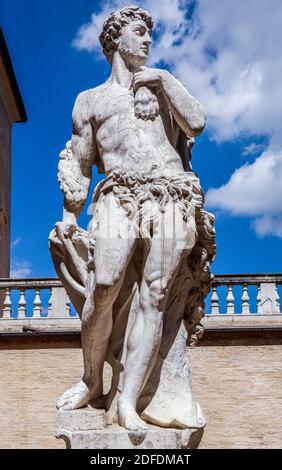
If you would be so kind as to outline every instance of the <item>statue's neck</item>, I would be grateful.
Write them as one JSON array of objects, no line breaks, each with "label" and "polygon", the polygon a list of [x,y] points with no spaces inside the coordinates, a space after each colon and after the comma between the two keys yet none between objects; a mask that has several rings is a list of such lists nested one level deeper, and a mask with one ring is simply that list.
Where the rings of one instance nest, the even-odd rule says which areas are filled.
[{"label": "statue's neck", "polygon": [[133,65],[128,62],[128,63],[124,60],[118,51],[116,51],[113,56],[112,67],[111,75],[109,79],[112,83],[116,83],[123,87],[130,88],[131,86],[134,73],[140,70],[140,65]]}]

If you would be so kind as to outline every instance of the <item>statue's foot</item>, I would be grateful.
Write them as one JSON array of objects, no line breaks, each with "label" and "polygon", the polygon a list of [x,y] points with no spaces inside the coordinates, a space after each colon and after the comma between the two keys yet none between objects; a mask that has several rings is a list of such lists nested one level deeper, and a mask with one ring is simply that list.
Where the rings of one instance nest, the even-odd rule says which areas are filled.
[{"label": "statue's foot", "polygon": [[72,410],[80,408],[86,406],[91,398],[91,393],[89,389],[86,384],[82,380],[72,387],[65,392],[60,398],[57,403],[57,408],[63,410]]},{"label": "statue's foot", "polygon": [[127,402],[123,400],[119,399],[117,406],[118,416],[118,420],[119,424],[137,437],[140,435],[140,437],[144,437],[148,429],[149,429],[147,425],[139,416],[132,405]]}]

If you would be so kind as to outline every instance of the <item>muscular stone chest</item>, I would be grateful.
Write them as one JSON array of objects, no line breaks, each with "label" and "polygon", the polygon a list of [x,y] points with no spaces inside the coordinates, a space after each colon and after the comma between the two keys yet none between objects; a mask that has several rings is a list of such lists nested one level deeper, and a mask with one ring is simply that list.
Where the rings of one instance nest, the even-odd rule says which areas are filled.
[{"label": "muscular stone chest", "polygon": [[133,91],[116,85],[113,85],[104,90],[103,94],[99,95],[95,104],[94,115],[97,126],[99,127],[113,118],[126,119],[130,117],[134,117],[134,100]]},{"label": "muscular stone chest", "polygon": [[144,120],[135,116],[134,99],[133,91],[116,85],[108,86],[98,98],[96,102],[95,122],[97,131],[96,138],[102,152],[115,149],[123,150],[124,145],[128,149],[129,146],[135,147],[135,151],[139,148],[148,145],[155,147],[160,145],[168,139],[167,129],[164,128],[164,120],[161,116],[157,116],[155,120]]}]

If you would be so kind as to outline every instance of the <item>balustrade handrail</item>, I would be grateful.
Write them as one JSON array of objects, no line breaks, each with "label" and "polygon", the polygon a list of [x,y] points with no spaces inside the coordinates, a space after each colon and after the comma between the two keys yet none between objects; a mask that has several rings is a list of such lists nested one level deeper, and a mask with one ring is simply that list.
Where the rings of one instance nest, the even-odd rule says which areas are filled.
[{"label": "balustrade handrail", "polygon": [[282,284],[282,273],[257,273],[255,274],[215,274],[212,280],[212,285],[241,285],[245,284],[252,285],[256,285],[262,283],[271,283]]},{"label": "balustrade handrail", "polygon": [[61,281],[57,278],[0,278],[0,289],[12,288],[13,289],[21,288],[26,289],[38,289],[42,288],[46,289],[56,287],[62,287]]},{"label": "balustrade handrail", "polygon": [[[253,274],[214,274],[212,280],[212,285],[226,285],[230,284],[235,285],[241,285],[245,284],[254,285],[261,283],[271,283],[282,284],[282,273],[257,273]],[[42,288],[63,287],[61,282],[58,278],[48,277],[43,278],[36,277],[38,278],[0,278],[0,289],[11,288],[20,288],[29,289]]]}]

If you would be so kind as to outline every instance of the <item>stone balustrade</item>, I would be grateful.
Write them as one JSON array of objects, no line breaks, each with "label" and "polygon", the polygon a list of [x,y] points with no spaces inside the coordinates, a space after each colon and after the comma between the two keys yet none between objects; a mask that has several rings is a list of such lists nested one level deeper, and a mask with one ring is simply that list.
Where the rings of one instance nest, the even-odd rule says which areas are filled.
[{"label": "stone balustrade", "polygon": [[[241,315],[260,314],[281,314],[279,292],[279,288],[282,284],[282,274],[246,274],[232,275],[215,275],[212,284],[212,289],[210,299],[210,309],[206,312],[212,315],[216,315],[225,313],[230,315],[243,314]],[[235,298],[234,291],[239,285],[241,289],[240,296],[237,300],[237,305],[235,305]],[[250,303],[251,287],[255,287],[255,302]],[[220,288],[225,287],[225,298],[220,298]],[[252,288],[252,295],[254,299],[254,291]],[[221,296],[224,295],[221,288]],[[240,305],[238,309],[238,300]],[[225,305],[225,311],[223,311]]]},{"label": "stone balustrade", "polygon": [[39,329],[49,330],[60,329],[79,328],[80,321],[60,281],[54,278],[36,278],[22,279],[0,278],[0,297],[1,301],[0,318],[0,332],[7,331],[31,331]]},{"label": "stone balustrade", "polygon": [[[15,318],[20,319],[33,317],[34,318],[41,318],[45,317],[52,318],[65,318],[70,316],[71,310],[71,303],[60,281],[56,279],[50,278],[24,279],[0,279],[0,291],[2,291],[3,304],[2,311],[3,312],[2,319]],[[43,305],[42,294],[43,290],[48,292],[47,304]],[[28,302],[26,297],[28,291],[33,291],[33,298],[32,302]],[[13,292],[17,292],[17,300],[12,301],[11,297]]]},{"label": "stone balustrade", "polygon": [[205,329],[234,328],[281,328],[282,322],[282,316],[280,306],[280,297],[282,294],[282,274],[242,274],[238,275],[231,274],[227,275],[215,275],[212,284],[212,288],[206,302],[206,316],[203,321]]},{"label": "stone balustrade", "polygon": [[[215,275],[212,282],[212,289],[207,299],[206,317],[204,321],[205,326],[236,325],[240,326],[250,324],[256,325],[282,323],[282,316],[280,306],[279,291],[282,284],[282,274],[245,274],[235,275]],[[2,306],[0,312],[0,331],[13,330],[28,331],[36,328],[47,330],[75,328],[79,329],[80,321],[60,281],[54,278],[6,279],[0,277],[0,297]]]}]

